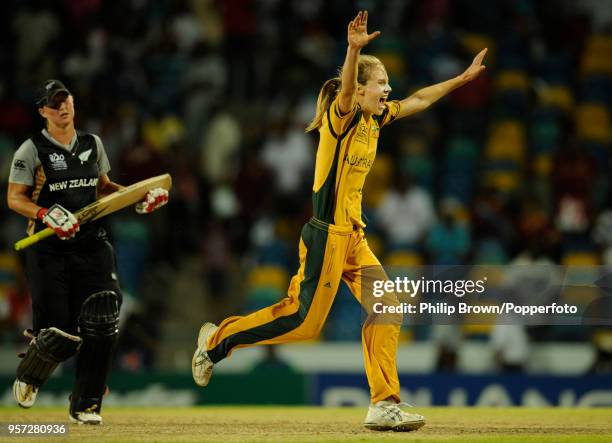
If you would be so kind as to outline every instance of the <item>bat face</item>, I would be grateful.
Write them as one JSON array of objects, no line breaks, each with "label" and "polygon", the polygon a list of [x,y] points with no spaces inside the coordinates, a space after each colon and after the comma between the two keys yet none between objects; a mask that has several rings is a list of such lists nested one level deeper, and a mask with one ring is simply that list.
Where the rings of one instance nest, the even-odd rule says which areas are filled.
[{"label": "bat face", "polygon": [[[118,191],[106,196],[75,212],[75,215],[81,224],[93,221],[131,205],[135,204],[143,199],[149,190],[159,187],[170,190],[172,184],[172,180],[170,174],[165,174],[145,180],[133,184]],[[20,250],[41,240],[53,234],[53,230],[48,228],[40,231],[15,243],[15,249]]]},{"label": "bat face", "polygon": [[83,209],[78,212],[78,217],[80,224],[85,223],[96,219],[101,217],[109,209],[110,205],[98,204],[101,202],[97,202],[92,205],[90,205]]},{"label": "bat face", "polygon": [[117,211],[142,200],[149,190],[159,187],[169,190],[171,187],[171,178],[169,174],[165,174],[160,176],[155,177],[138,182],[114,192],[79,210],[75,213],[81,224],[92,221]]}]

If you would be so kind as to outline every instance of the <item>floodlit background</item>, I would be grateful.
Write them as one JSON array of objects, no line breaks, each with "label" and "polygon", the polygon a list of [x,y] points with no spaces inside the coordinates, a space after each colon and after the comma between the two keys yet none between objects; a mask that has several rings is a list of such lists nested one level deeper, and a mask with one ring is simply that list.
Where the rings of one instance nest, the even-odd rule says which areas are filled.
[{"label": "floodlit background", "polygon": [[[360,348],[360,307],[342,286],[320,340],[303,344],[241,350],[217,367],[209,391],[198,390],[190,379],[191,356],[200,322],[252,311],[281,299],[296,268],[300,226],[308,219],[317,137],[303,130],[312,117],[319,88],[342,64],[346,48],[346,26],[360,8],[370,10],[369,30],[384,34],[364,51],[376,55],[386,64],[395,99],[460,73],[482,47],[489,47],[484,75],[425,112],[384,129],[364,194],[364,210],[370,221],[366,231],[372,249],[385,265],[503,265],[512,263],[596,266],[612,264],[612,192],[610,174],[612,79],[612,2],[575,0],[282,1],[278,0],[135,0],[116,2],[97,0],[31,1],[7,0],[0,18],[0,221],[0,323],[2,403],[11,404],[9,391],[17,361],[15,354],[26,346],[20,332],[31,325],[29,299],[20,257],[12,251],[13,242],[24,235],[25,219],[7,210],[5,194],[11,157],[19,145],[43,124],[34,107],[34,90],[47,78],[62,79],[75,97],[77,128],[100,135],[112,164],[111,179],[124,185],[169,171],[175,180],[168,207],[149,217],[138,217],[130,209],[109,217],[125,299],[122,333],[116,360],[112,401],[136,405],[145,392],[151,404],[171,397],[176,403],[263,403],[366,404],[368,397]],[[405,326],[398,358],[405,400],[418,404],[611,404],[612,337],[605,327],[564,326],[498,328],[493,325],[451,326]],[[70,365],[42,391],[43,401],[63,403],[70,386]],[[572,302],[585,305],[602,293],[590,288],[572,293]]]}]

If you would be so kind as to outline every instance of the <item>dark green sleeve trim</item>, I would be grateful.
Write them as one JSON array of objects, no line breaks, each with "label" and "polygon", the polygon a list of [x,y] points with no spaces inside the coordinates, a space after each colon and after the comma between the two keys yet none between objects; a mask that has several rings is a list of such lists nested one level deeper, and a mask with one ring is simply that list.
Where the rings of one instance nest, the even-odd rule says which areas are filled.
[{"label": "dark green sleeve trim", "polygon": [[341,134],[340,139],[343,139],[348,133],[359,121],[361,117],[361,110],[358,110],[345,131]]},{"label": "dark green sleeve trim", "polygon": [[330,116],[330,108],[328,108],[326,113],[328,121],[328,126],[333,137],[337,139],[338,137],[336,132],[334,131]]}]

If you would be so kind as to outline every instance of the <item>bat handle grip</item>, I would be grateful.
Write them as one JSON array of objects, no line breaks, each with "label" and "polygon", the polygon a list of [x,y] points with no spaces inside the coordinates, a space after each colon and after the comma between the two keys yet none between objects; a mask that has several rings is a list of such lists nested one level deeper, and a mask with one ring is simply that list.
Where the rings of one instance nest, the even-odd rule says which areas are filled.
[{"label": "bat handle grip", "polygon": [[46,228],[34,234],[16,242],[14,246],[15,250],[21,250],[46,238],[54,234],[53,230],[49,228]]}]

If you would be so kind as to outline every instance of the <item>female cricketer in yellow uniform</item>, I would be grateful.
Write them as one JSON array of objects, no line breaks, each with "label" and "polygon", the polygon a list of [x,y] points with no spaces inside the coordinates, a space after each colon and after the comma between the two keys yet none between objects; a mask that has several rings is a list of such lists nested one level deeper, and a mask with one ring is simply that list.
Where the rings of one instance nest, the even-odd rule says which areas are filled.
[{"label": "female cricketer in yellow uniform", "polygon": [[[246,316],[233,316],[216,325],[209,323],[203,324],[198,337],[198,346],[192,361],[193,376],[197,385],[206,386],[212,374],[213,365],[225,358],[235,349],[257,344],[268,345],[311,339],[320,333],[342,278],[359,302],[373,277],[385,278],[381,265],[370,249],[364,235],[365,224],[361,212],[362,191],[366,177],[375,158],[380,129],[391,122],[423,110],[453,90],[477,77],[485,68],[481,64],[487,49],[480,52],[466,71],[456,78],[422,89],[402,101],[387,101],[391,90],[384,65],[376,57],[360,54],[361,49],[381,33],[367,33],[368,12],[362,11],[348,24],[348,47],[345,61],[339,76],[324,83],[318,98],[316,115],[307,130],[319,129],[320,139],[317,154],[312,198],[314,217],[303,227],[299,248],[300,268],[291,281],[287,297],[278,303]],[[369,314],[362,331],[362,338],[366,372],[371,392],[371,404],[364,424],[368,429],[381,430],[410,431],[422,427],[426,421],[421,415],[404,413],[398,406],[400,389],[396,365],[396,356],[401,317],[394,316],[384,321],[376,320],[370,308],[365,307]]]}]

